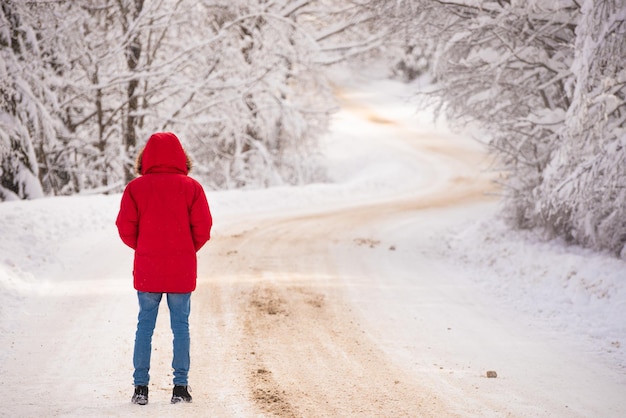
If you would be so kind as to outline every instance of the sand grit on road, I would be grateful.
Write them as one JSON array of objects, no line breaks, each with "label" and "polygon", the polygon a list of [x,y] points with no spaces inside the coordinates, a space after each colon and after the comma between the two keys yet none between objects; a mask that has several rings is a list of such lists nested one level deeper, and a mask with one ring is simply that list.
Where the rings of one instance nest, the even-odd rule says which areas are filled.
[{"label": "sand grit on road", "polygon": [[[398,140],[419,158],[417,164],[428,165],[424,188],[378,201],[344,206],[334,209],[275,217],[266,215],[239,219],[212,240],[210,254],[201,261],[207,278],[202,279],[194,298],[194,319],[198,322],[211,318],[225,344],[217,347],[210,334],[199,344],[207,350],[194,356],[196,367],[221,376],[213,383],[214,391],[235,393],[243,387],[247,388],[247,412],[282,417],[387,416],[400,417],[445,417],[459,416],[436,391],[409,374],[383,351],[346,296],[344,289],[353,278],[341,276],[332,253],[340,246],[377,245],[356,236],[354,231],[363,226],[402,214],[419,214],[419,210],[466,204],[483,199],[492,186],[477,163],[485,157],[470,148],[463,149],[432,136],[421,136],[403,130],[398,124],[376,117],[360,108],[360,117],[381,125],[388,135]],[[436,171],[446,166],[443,174]]]}]

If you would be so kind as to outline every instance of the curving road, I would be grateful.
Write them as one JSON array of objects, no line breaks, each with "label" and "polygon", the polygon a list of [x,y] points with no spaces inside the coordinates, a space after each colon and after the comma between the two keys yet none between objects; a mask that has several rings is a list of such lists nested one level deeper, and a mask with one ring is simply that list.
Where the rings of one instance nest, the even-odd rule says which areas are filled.
[{"label": "curving road", "polygon": [[[387,416],[425,417],[466,416],[456,412],[449,399],[426,379],[418,379],[387,350],[363,312],[360,299],[380,297],[380,289],[375,285],[362,289],[365,279],[386,273],[384,265],[367,264],[368,252],[382,245],[372,232],[376,226],[421,217],[423,213],[458,207],[487,200],[484,193],[492,188],[480,165],[484,158],[471,144],[414,132],[398,123],[377,115],[366,107],[346,100],[343,110],[365,125],[374,125],[382,147],[392,147],[399,156],[412,159],[423,171],[420,187],[363,200],[359,203],[339,201],[336,206],[275,216],[246,214],[231,220],[231,226],[214,238],[201,268],[206,274],[195,297],[194,314],[198,323],[211,319],[210,332],[194,357],[196,366],[207,371],[210,381],[199,385],[208,388],[208,396],[222,398],[223,416],[233,414],[232,405],[245,409],[245,416],[260,412],[282,417]],[[401,257],[402,249],[389,247],[384,252]],[[248,398],[235,400],[241,393],[242,384],[248,388]],[[386,313],[385,306],[372,306],[375,315]],[[402,271],[404,267],[395,265],[392,272]],[[410,249],[404,248],[411,260]]]}]

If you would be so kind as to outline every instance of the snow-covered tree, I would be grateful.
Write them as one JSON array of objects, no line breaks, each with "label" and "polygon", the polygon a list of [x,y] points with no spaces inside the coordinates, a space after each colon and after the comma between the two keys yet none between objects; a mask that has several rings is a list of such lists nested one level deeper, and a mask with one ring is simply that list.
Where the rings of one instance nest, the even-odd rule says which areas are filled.
[{"label": "snow-covered tree", "polygon": [[[168,29],[166,23],[174,17],[176,3],[170,8],[170,2],[162,1],[145,3],[138,0],[115,1],[111,0],[96,2],[85,0],[72,3],[67,15],[73,17],[65,20],[66,28],[63,45],[68,66],[64,102],[64,122],[70,132],[66,146],[76,157],[75,191],[94,188],[118,189],[133,176],[132,167],[139,140],[148,136],[155,127],[155,122],[145,121],[156,104],[150,100],[155,94],[149,90],[154,90],[167,81],[169,67],[155,68],[160,64],[155,58],[163,47],[162,40]],[[170,51],[174,51],[177,46],[171,44]]]},{"label": "snow-covered tree", "polygon": [[39,177],[39,166],[36,153],[36,147],[45,147],[47,139],[55,137],[57,124],[52,114],[55,108],[55,102],[50,90],[43,80],[48,69],[42,59],[47,53],[33,25],[33,18],[21,2],[5,1],[0,7],[0,200],[35,198],[43,196],[43,190]]},{"label": "snow-covered tree", "polygon": [[384,19],[403,19],[402,30],[413,30],[426,40],[437,42],[431,69],[437,84],[431,96],[440,101],[441,108],[453,122],[479,121],[491,137],[484,139],[497,157],[505,177],[503,182],[507,216],[516,227],[537,228],[584,245],[621,252],[626,242],[625,204],[624,127],[624,70],[626,37],[624,25],[626,4],[618,0],[560,0],[552,2],[504,0],[420,0],[416,1],[365,2]]},{"label": "snow-covered tree", "polygon": [[180,22],[170,29],[172,39],[186,39],[185,45],[163,62],[176,66],[171,73],[170,85],[158,91],[161,97],[155,118],[160,129],[172,129],[181,134],[199,165],[196,171],[206,182],[216,188],[255,187],[287,183],[302,183],[321,178],[317,149],[317,139],[325,130],[331,113],[334,109],[332,91],[321,67],[362,51],[375,42],[375,37],[363,29],[370,19],[362,14],[360,9],[343,2],[320,0],[283,1],[265,2],[256,0],[187,2],[179,6]]},{"label": "snow-covered tree", "polygon": [[[3,52],[8,73],[3,80],[3,103],[29,98],[18,111],[3,104],[5,114],[22,118],[20,124],[6,118],[2,154],[5,190],[18,190],[12,182],[16,177],[8,167],[27,167],[33,179],[39,178],[45,193],[67,194],[90,190],[117,190],[132,177],[132,160],[149,135],[156,130],[175,130],[196,160],[196,172],[211,187],[243,187],[305,182],[320,178],[316,149],[317,139],[324,131],[333,108],[332,92],[321,67],[360,53],[381,40],[376,31],[371,31],[372,17],[349,1],[311,0],[288,1],[236,0],[162,0],[147,2],[140,0],[79,0],[71,2],[3,2]],[[28,134],[13,135],[11,147],[6,133],[21,126]],[[19,198],[35,196],[32,192],[19,192]],[[22,95],[20,89],[30,90]]]},{"label": "snow-covered tree", "polygon": [[565,123],[559,133],[557,147],[544,173],[544,178],[536,193],[538,199],[528,220],[534,224],[546,228],[551,232],[587,246],[606,249],[626,255],[626,23],[626,3],[618,0],[586,0],[582,5],[576,31],[576,39],[573,50],[572,77],[568,81],[567,89],[571,104],[565,116]]},{"label": "snow-covered tree", "polygon": [[193,81],[192,88],[177,91],[180,105],[171,107],[171,114],[163,118],[163,128],[170,126],[183,133],[191,141],[191,151],[201,163],[200,172],[216,187],[228,187],[259,186],[308,181],[316,176],[315,141],[324,130],[331,110],[331,92],[323,75],[313,61],[317,47],[315,40],[294,21],[293,14],[297,11],[292,2],[275,2],[268,4],[252,1],[234,3],[230,1],[209,1],[197,5],[193,17],[199,20],[192,27],[201,27],[193,60],[189,60],[184,70],[190,74],[203,75]]}]

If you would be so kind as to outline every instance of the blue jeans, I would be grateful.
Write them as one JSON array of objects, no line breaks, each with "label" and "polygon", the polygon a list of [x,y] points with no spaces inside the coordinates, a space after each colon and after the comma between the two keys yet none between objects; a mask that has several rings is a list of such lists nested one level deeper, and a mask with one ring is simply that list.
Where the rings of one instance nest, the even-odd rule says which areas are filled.
[{"label": "blue jeans", "polygon": [[[174,371],[173,385],[188,386],[188,373],[190,365],[190,350],[189,317],[191,305],[190,301],[191,293],[167,293],[167,301],[170,312],[170,319],[173,336],[173,356],[172,367]],[[135,339],[133,362],[135,370],[133,376],[135,385],[148,385],[151,353],[152,339],[159,307],[163,293],[156,293],[138,292],[139,310],[137,329]]]}]

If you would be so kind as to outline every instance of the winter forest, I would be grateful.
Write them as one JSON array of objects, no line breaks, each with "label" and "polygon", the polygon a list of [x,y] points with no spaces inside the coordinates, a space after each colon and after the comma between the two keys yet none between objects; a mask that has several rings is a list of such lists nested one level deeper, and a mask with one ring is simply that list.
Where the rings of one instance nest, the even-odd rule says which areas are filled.
[{"label": "winter forest", "polygon": [[434,107],[460,129],[467,124],[480,127],[500,177],[504,214],[513,227],[536,229],[543,234],[625,257],[626,248],[626,1],[618,0],[161,0],[146,2],[140,0],[3,0],[0,13],[0,200],[32,199],[44,196],[100,192],[119,192],[132,177],[134,156],[152,132],[169,129],[179,135],[195,163],[194,174],[211,189],[253,188],[324,181],[323,163],[315,148],[337,107],[329,74],[335,65],[363,66],[384,61],[390,76],[410,81],[421,76],[432,80],[417,103]]}]

